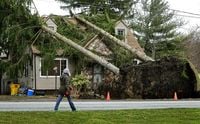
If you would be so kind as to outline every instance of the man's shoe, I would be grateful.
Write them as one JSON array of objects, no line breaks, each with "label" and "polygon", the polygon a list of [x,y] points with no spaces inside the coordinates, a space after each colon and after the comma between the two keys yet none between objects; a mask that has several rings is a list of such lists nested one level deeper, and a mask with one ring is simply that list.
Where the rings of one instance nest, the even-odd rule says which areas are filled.
[{"label": "man's shoe", "polygon": [[72,112],[76,112],[76,110],[72,110]]},{"label": "man's shoe", "polygon": [[55,113],[57,111],[59,110],[54,108]]}]

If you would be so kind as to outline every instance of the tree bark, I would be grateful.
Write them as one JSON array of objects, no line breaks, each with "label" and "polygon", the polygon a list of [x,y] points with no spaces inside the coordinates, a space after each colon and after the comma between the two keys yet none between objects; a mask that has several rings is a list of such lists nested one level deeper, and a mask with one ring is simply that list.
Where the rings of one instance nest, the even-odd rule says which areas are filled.
[{"label": "tree bark", "polygon": [[119,45],[130,51],[135,55],[139,58],[138,59],[142,60],[143,61],[154,61],[154,59],[148,56],[144,53],[139,51],[140,50],[136,50],[136,49],[121,41],[115,37],[109,34],[109,33],[93,24],[82,18],[74,15],[75,18],[83,22],[96,30],[105,36],[106,36],[110,39],[115,42]]},{"label": "tree bark", "polygon": [[103,66],[107,68],[116,74],[119,74],[119,68],[110,63],[97,55],[86,49],[72,41],[73,40],[68,39],[55,31],[54,31],[43,25],[42,24],[42,29],[47,32],[51,34],[62,41],[63,41],[71,46],[77,50],[81,52],[85,55],[91,58]]}]

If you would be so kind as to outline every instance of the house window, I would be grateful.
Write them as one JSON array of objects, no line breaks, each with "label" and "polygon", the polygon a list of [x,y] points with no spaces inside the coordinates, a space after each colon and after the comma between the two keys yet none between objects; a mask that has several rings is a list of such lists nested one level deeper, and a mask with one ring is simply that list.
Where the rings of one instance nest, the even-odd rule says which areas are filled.
[{"label": "house window", "polygon": [[45,69],[45,65],[44,67],[45,63],[45,62],[42,58],[40,64],[41,62],[41,76],[55,76],[55,72],[54,68],[57,67],[57,76],[60,76],[61,75],[63,70],[67,67],[68,67],[68,60],[66,59],[55,59],[54,62],[54,66],[50,67],[49,69]]},{"label": "house window", "polygon": [[54,26],[49,26],[47,27],[51,29],[51,30],[55,30]]},{"label": "house window", "polygon": [[125,36],[125,29],[118,29],[117,31],[117,35],[124,36]]}]

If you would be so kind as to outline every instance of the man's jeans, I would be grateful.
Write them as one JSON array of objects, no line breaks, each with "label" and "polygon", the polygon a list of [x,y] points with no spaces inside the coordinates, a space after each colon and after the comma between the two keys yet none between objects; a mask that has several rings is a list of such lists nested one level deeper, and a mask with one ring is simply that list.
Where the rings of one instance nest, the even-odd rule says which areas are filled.
[{"label": "man's jeans", "polygon": [[[62,100],[64,96],[62,95],[58,95],[58,97],[56,101],[56,104],[54,108],[55,111],[58,110],[59,105]],[[76,111],[76,109],[71,99],[70,95],[65,96],[67,97],[69,104],[72,110],[72,111]]]}]

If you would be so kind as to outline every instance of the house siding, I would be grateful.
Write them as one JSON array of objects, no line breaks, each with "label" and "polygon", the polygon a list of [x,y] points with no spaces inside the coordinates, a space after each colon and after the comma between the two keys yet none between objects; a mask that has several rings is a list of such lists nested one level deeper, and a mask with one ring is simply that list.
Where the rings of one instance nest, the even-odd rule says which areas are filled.
[{"label": "house siding", "polygon": [[[127,36],[127,32],[128,28],[121,22],[117,23],[117,25],[115,27],[115,34],[118,34],[118,30],[120,29],[124,29],[125,33],[124,31],[124,35]],[[125,36],[125,42],[126,44],[127,40]]]},{"label": "house siding", "polygon": [[[41,63],[40,65],[41,58],[40,56],[34,55],[35,56],[33,60],[33,73],[34,71],[33,75],[32,88],[38,90],[54,90],[59,88],[60,86],[60,76],[57,76],[57,86],[55,80],[55,76],[41,76]],[[73,68],[69,68],[70,72],[72,73]],[[70,62],[68,62],[68,67],[71,67]],[[36,82],[36,86],[35,84]]]}]

